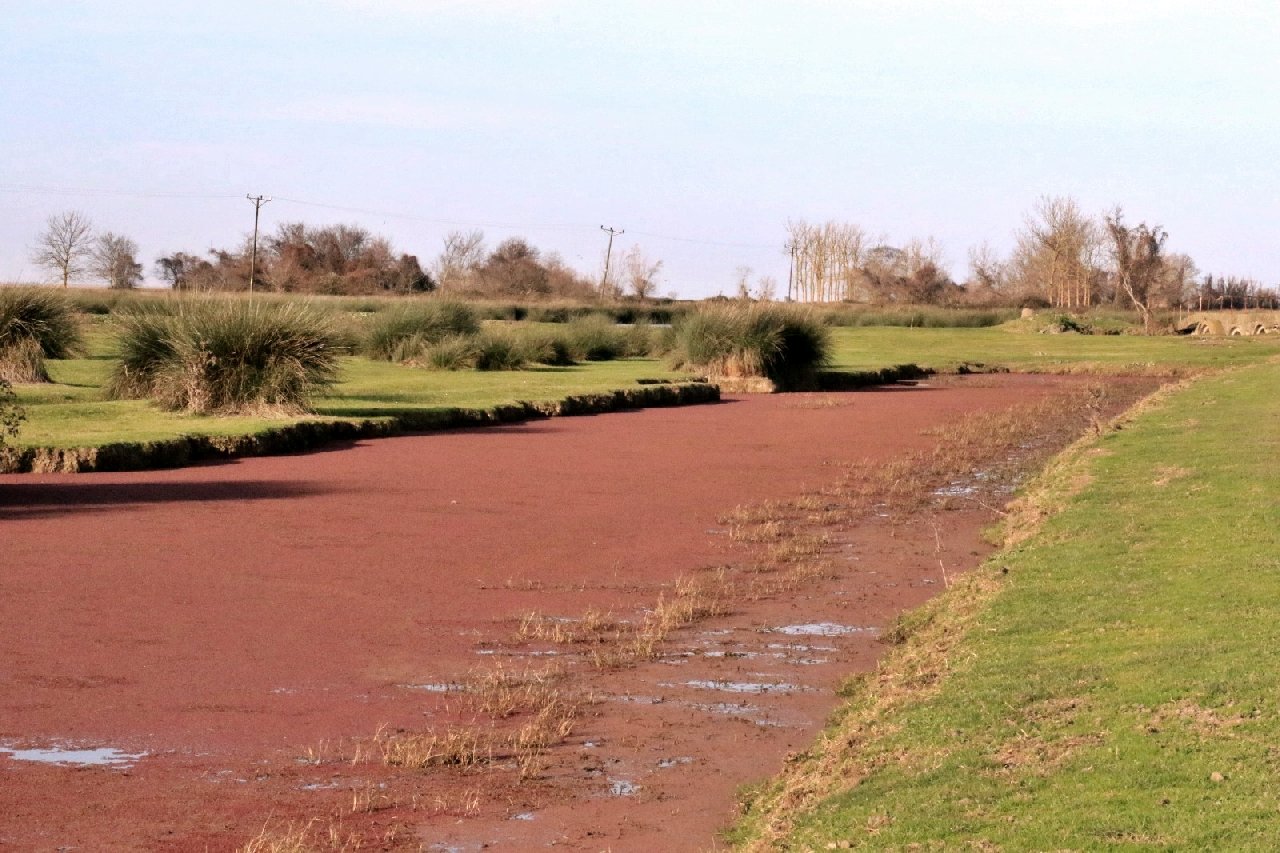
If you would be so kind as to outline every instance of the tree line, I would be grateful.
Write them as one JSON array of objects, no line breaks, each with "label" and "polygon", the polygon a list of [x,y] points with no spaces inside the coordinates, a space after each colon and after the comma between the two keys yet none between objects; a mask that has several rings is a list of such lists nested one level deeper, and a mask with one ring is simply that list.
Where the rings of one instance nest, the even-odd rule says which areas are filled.
[{"label": "tree line", "polygon": [[[388,240],[356,225],[311,226],[301,222],[285,222],[260,239],[255,263],[251,237],[232,248],[212,248],[203,254],[178,251],[155,259],[155,275],[176,291],[248,291],[252,264],[255,289],[282,292],[336,295],[446,291],[464,297],[524,299],[553,298],[581,299],[633,297],[645,299],[655,295],[663,262],[650,260],[638,245],[620,253],[610,273],[595,281],[569,266],[557,252],[545,253],[522,238],[511,237],[490,248],[481,230],[448,233],[439,256],[425,268],[415,255],[396,251]],[[32,260],[59,277],[63,286],[88,274],[114,288],[133,288],[143,281],[136,242],[111,232],[96,234],[89,218],[75,210],[49,217],[32,250]]]},{"label": "tree line", "polygon": [[802,220],[788,223],[789,297],[802,301],[1046,307],[1073,310],[1111,304],[1135,308],[1148,325],[1154,310],[1263,307],[1280,307],[1280,293],[1253,280],[1201,274],[1190,256],[1168,250],[1168,232],[1158,224],[1130,223],[1119,205],[1099,217],[1089,217],[1071,197],[1042,197],[1024,219],[1010,254],[1003,258],[986,243],[969,252],[968,278],[956,283],[945,270],[941,248],[932,238],[914,239],[895,247],[855,224],[832,222],[813,224]]},{"label": "tree line", "polygon": [[[1025,217],[1011,252],[1003,257],[986,244],[970,251],[967,277],[956,282],[947,271],[941,246],[931,238],[914,239],[895,245],[854,223],[792,221],[787,224],[788,278],[785,299],[803,302],[1047,307],[1072,310],[1110,304],[1135,308],[1149,325],[1153,310],[1280,307],[1280,293],[1251,279],[1201,274],[1190,256],[1168,250],[1168,232],[1157,224],[1128,222],[1120,206],[1096,218],[1086,215],[1071,197],[1042,197]],[[648,257],[638,245],[619,252],[598,280],[570,267],[557,252],[544,252],[519,236],[489,246],[481,230],[448,233],[437,258],[424,266],[415,255],[396,251],[388,240],[357,225],[314,226],[288,221],[260,239],[254,286],[265,290],[317,294],[420,293],[441,290],[463,297],[510,299],[614,299],[628,296],[644,300],[657,294],[663,263]],[[71,210],[49,218],[34,247],[32,259],[58,276],[63,285],[87,273],[115,288],[137,287],[143,279],[136,242],[112,231],[96,233],[87,216]],[[240,245],[194,254],[182,250],[155,259],[154,273],[175,290],[234,291],[249,289],[252,242],[247,236]],[[766,275],[752,284],[750,268],[737,268],[737,296],[766,302],[782,297],[780,284]]]}]

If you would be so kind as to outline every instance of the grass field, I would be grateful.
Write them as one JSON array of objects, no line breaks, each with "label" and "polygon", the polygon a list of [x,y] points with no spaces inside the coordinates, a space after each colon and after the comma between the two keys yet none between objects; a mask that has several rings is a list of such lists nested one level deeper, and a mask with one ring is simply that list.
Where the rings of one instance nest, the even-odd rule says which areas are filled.
[{"label": "grass field", "polygon": [[822,742],[755,801],[737,839],[752,849],[1275,849],[1280,804],[1280,703],[1274,664],[1280,617],[1280,366],[1275,361],[1202,378],[1156,403],[1123,428],[1079,446],[1044,475],[1024,500],[1022,518],[1047,516],[1040,529],[903,622],[907,637],[874,674],[848,686],[849,699]]},{"label": "grass field", "polygon": [[[1280,351],[1280,339],[1051,335],[1034,334],[1017,322],[994,328],[949,328],[837,327],[832,330],[836,349],[832,369],[862,371],[909,362],[946,371],[966,362],[1037,371],[1179,372],[1250,362]],[[400,411],[469,407],[483,408],[518,400],[537,402],[630,386],[639,378],[678,378],[682,375],[655,359],[634,359],[510,372],[431,371],[349,356],[342,360],[339,384],[314,403],[317,418],[360,418],[390,415]],[[85,358],[49,362],[54,385],[25,385],[16,389],[29,417],[14,444],[21,446],[92,447],[122,441],[152,441],[188,434],[223,435],[251,434],[289,421],[256,417],[201,417],[162,411],[144,400],[106,401],[101,390],[112,368],[114,340],[109,319],[97,316],[86,323],[87,352]]]},{"label": "grass field", "polygon": [[[489,372],[471,371],[433,371],[356,357],[343,357],[339,381],[327,395],[314,400],[315,418],[375,418],[409,410],[443,409],[456,407],[485,408],[515,400],[538,402],[632,386],[638,378],[681,378],[657,360],[622,360],[586,363],[571,367]],[[164,411],[143,400],[107,401],[102,391],[113,366],[114,338],[106,321],[92,323],[86,335],[87,352],[85,358],[49,361],[52,384],[17,386],[18,396],[28,415],[15,446],[93,447],[115,442],[159,440],[185,434],[228,435],[250,434],[299,419],[251,417],[201,417]]]},{"label": "grass field", "polygon": [[911,363],[940,370],[952,369],[961,364],[974,362],[1033,372],[1057,372],[1158,373],[1216,368],[1251,362],[1280,352],[1280,336],[1250,338],[1173,336],[1042,334],[1030,330],[1030,326],[1018,321],[997,327],[967,329],[863,327],[834,329],[835,355],[833,370],[870,370],[892,364]]}]

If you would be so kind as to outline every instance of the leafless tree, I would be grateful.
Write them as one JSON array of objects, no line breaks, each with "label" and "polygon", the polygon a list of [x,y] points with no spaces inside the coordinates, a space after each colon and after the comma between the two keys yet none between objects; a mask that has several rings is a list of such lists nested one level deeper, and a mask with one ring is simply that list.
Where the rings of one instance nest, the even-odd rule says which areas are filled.
[{"label": "leafless tree", "polygon": [[1133,226],[1124,225],[1122,209],[1117,206],[1104,220],[1110,243],[1108,247],[1118,288],[1125,294],[1141,315],[1145,331],[1149,334],[1153,331],[1152,298],[1154,290],[1164,270],[1163,247],[1168,235],[1160,226],[1149,226],[1143,222]]},{"label": "leafless tree", "polygon": [[94,242],[91,260],[91,273],[107,281],[110,288],[123,289],[130,289],[140,285],[142,278],[142,266],[136,259],[138,247],[134,241],[110,231],[99,236]]},{"label": "leafless tree", "polygon": [[1158,300],[1167,308],[1182,308],[1187,305],[1195,289],[1200,272],[1192,258],[1183,253],[1172,253],[1164,257],[1163,272],[1156,288]]},{"label": "leafless tree", "polygon": [[1097,258],[1100,243],[1098,229],[1093,220],[1083,214],[1073,197],[1042,197],[1026,220],[1011,266],[1011,272],[1026,295],[1036,295],[1051,306],[1066,308],[1087,307],[1095,302],[1098,267]]},{"label": "leafless tree", "polygon": [[68,287],[70,277],[83,273],[92,257],[92,224],[88,217],[79,211],[67,211],[47,218],[45,230],[38,235],[36,244],[32,252],[32,261],[61,275],[63,287]]},{"label": "leafless tree", "polygon": [[777,280],[772,276],[761,276],[757,278],[756,287],[757,298],[761,301],[770,302],[774,301],[776,298],[778,286]]},{"label": "leafless tree", "polygon": [[433,266],[434,276],[442,289],[463,289],[469,285],[476,272],[484,262],[486,254],[484,233],[478,229],[468,232],[452,231],[444,239],[444,248]]},{"label": "leafless tree", "polygon": [[661,260],[651,261],[643,252],[640,246],[636,243],[622,256],[622,277],[630,291],[637,299],[644,300],[652,296],[656,290],[659,274],[663,265]]}]

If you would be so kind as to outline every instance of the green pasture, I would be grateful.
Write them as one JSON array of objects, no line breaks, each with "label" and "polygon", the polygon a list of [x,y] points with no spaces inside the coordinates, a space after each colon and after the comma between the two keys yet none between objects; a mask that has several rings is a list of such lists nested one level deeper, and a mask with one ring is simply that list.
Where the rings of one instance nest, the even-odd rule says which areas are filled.
[{"label": "green pasture", "polygon": [[[459,408],[486,408],[513,401],[544,402],[574,395],[634,386],[637,379],[681,377],[656,360],[621,360],[587,363],[570,367],[493,372],[469,371],[435,371],[357,357],[341,358],[340,379],[327,395],[314,400],[315,419],[388,417],[402,411]],[[14,446],[93,447],[112,443],[161,440],[185,434],[226,435],[250,434],[299,419],[248,417],[203,417],[167,412],[144,400],[106,401],[102,389],[112,369],[114,340],[109,322],[99,321],[88,328],[85,358],[49,361],[52,384],[16,386],[17,395],[28,416]]]},{"label": "green pasture", "polygon": [[[1176,372],[1246,363],[1280,352],[1280,339],[1056,335],[1037,334],[1018,322],[990,328],[953,328],[833,327],[834,370],[864,371],[908,362],[947,371],[967,362],[1006,366],[1018,370],[1075,370]],[[339,381],[328,394],[315,400],[315,418],[364,418],[394,415],[398,412],[464,407],[484,408],[519,400],[538,402],[632,386],[638,378],[679,378],[685,376],[656,359],[632,359],[515,371],[435,371],[354,357],[343,358]],[[48,362],[54,384],[18,386],[16,391],[28,415],[15,446],[92,447],[116,442],[160,440],[186,434],[225,435],[251,434],[288,421],[258,417],[205,417],[166,412],[143,400],[107,401],[101,391],[113,366],[115,339],[110,315],[94,315],[85,319],[87,350],[83,358]]]},{"label": "green pasture", "polygon": [[[873,675],[848,685],[849,699],[820,744],[752,804],[737,840],[755,849],[1274,850],[1280,837],[1280,452],[1280,362],[1272,361],[1201,378],[1051,467],[1028,494],[1051,514],[1033,537],[1003,552],[948,593],[903,620],[910,634]],[[1130,353],[1162,351],[1192,341],[1122,342]],[[1235,341],[1216,349],[1189,347],[1190,352],[1236,352]]]},{"label": "green pasture", "polygon": [[1253,361],[1280,353],[1280,336],[1233,337],[1049,334],[1038,333],[1029,323],[1018,321],[986,328],[894,328],[885,327],[833,328],[834,351],[833,370],[868,370],[905,362],[945,371],[966,363],[979,363],[1030,372],[1052,372],[1161,373],[1219,368]]}]

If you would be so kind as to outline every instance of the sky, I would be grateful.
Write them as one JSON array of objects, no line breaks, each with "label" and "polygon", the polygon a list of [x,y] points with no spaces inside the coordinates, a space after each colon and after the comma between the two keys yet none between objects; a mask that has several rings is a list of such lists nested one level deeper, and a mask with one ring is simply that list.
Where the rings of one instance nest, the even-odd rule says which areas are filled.
[{"label": "sky", "polygon": [[156,256],[237,246],[254,227],[249,194],[273,197],[261,210],[264,232],[286,222],[359,224],[428,264],[449,231],[481,228],[491,245],[517,235],[593,277],[601,270],[609,227],[626,230],[613,245],[663,262],[657,292],[691,298],[734,292],[739,267],[786,282],[788,263],[782,248],[789,220],[852,222],[894,244],[931,236],[942,245],[951,274],[964,278],[969,249],[985,242],[1005,254],[1039,197],[1070,195],[1092,215],[1123,204],[1127,219],[1165,226],[1171,251],[1187,252],[1204,271],[1280,282],[1280,3],[1245,0],[1026,0],[1006,3],[983,0],[639,0],[331,0],[192,3],[168,0],[0,0],[0,281],[47,282],[54,276],[31,262],[31,249],[48,216],[72,209],[137,242],[150,277]]}]

